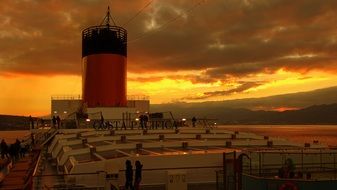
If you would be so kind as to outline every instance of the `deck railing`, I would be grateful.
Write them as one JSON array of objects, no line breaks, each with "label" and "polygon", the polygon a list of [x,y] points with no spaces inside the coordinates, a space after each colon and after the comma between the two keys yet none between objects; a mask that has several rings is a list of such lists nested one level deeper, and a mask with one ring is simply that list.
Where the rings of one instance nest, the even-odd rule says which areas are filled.
[{"label": "deck railing", "polygon": [[53,95],[52,97],[51,95],[51,100],[80,100],[82,99],[81,95]]}]

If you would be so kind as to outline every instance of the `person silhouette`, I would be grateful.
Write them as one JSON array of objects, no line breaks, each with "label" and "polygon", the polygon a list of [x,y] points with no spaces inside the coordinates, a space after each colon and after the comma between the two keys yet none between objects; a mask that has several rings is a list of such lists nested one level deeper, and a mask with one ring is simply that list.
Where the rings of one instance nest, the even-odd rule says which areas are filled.
[{"label": "person silhouette", "polygon": [[4,139],[3,138],[0,145],[1,151],[1,158],[3,159],[6,158],[4,157],[9,158],[8,153],[8,146]]},{"label": "person silhouette", "polygon": [[142,177],[142,168],[143,166],[140,161],[137,160],[135,163],[135,167],[136,167],[135,171],[135,175],[134,188],[135,190],[139,190],[140,189],[140,185]]},{"label": "person silhouette", "polygon": [[58,115],[56,118],[57,126],[57,128],[60,129],[61,121],[60,117]]},{"label": "person silhouette", "polygon": [[53,115],[52,120],[53,127],[56,127],[56,117],[54,116]]},{"label": "person silhouette", "polygon": [[125,178],[125,187],[124,185],[125,190],[133,190],[133,183],[132,185],[133,177],[133,172],[132,165],[130,160],[126,160],[126,161],[125,165],[126,163]]},{"label": "person silhouette", "polygon": [[195,127],[196,126],[196,122],[197,120],[194,116],[192,119],[192,126]]},{"label": "person silhouette", "polygon": [[100,115],[100,128],[102,128],[103,130],[105,122],[103,121],[105,121],[102,113]]},{"label": "person silhouette", "polygon": [[144,116],[142,115],[139,116],[139,121],[141,129],[144,129]]},{"label": "person silhouette", "polygon": [[29,121],[32,129],[34,129],[34,120],[30,114],[29,119]]},{"label": "person silhouette", "polygon": [[147,129],[147,124],[148,120],[149,120],[147,115],[144,115],[143,118],[144,125],[143,123],[145,129]]}]

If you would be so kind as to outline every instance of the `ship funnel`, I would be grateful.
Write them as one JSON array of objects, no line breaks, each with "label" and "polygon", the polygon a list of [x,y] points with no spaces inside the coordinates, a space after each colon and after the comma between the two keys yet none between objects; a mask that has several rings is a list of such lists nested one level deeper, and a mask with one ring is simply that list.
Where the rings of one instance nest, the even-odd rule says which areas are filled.
[{"label": "ship funnel", "polygon": [[83,30],[82,35],[82,63],[83,67],[82,72],[82,89],[83,101],[87,104],[88,108],[99,107],[127,107],[127,99],[126,88],[127,84],[126,80],[127,74],[127,33],[126,29],[116,25],[110,13],[110,8],[108,8],[106,15],[100,25],[90,27]]}]

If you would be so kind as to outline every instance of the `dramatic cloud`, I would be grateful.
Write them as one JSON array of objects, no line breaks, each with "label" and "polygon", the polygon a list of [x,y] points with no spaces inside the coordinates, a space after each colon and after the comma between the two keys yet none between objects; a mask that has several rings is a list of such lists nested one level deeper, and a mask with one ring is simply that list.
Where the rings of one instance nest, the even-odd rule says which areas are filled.
[{"label": "dramatic cloud", "polygon": [[255,82],[240,82],[242,83],[238,86],[228,90],[217,91],[205,92],[199,96],[191,97],[185,97],[181,99],[183,100],[203,100],[212,97],[227,96],[236,93],[241,93],[253,88],[257,87],[261,85],[261,83]]},{"label": "dramatic cloud", "polygon": [[[333,0],[320,1],[314,0],[281,0],[271,1],[267,0],[253,1],[242,0],[182,1],[171,0],[167,1],[156,0],[126,26],[129,32],[129,71],[134,73],[141,72],[149,72],[187,70],[209,70],[203,73],[203,78],[207,78],[211,81],[221,80],[226,76],[239,76],[262,72],[272,72],[281,68],[301,72],[314,69],[318,69],[335,72],[337,67],[336,55],[337,49],[337,30],[335,26],[337,2]],[[40,1],[36,0],[26,1],[19,1],[6,0],[1,2],[0,13],[0,61],[1,73],[10,72],[44,74],[80,74],[81,69],[81,30],[92,25],[99,24],[103,17],[107,5],[105,1],[73,0],[54,1],[50,0]],[[150,1],[120,1],[111,1],[112,12],[117,24],[123,25],[141,8]],[[308,54],[316,55],[311,57],[302,56]]]},{"label": "dramatic cloud", "polygon": [[[305,91],[337,85],[337,29],[336,25],[337,11],[337,0],[159,0],[18,0],[0,0],[0,86],[6,86],[7,91],[2,94],[2,101],[11,105],[18,101],[14,98],[11,102],[5,97],[15,97],[19,88],[23,92],[28,91],[21,87],[32,83],[25,79],[29,75],[35,83],[41,76],[45,81],[37,89],[43,89],[46,84],[60,85],[53,93],[81,92],[81,33],[84,28],[101,24],[109,4],[115,24],[125,27],[128,31],[128,94],[141,94],[150,95],[152,102],[159,103],[182,100],[190,102],[257,97],[293,92]],[[72,87],[63,88],[62,84],[75,78],[78,83]],[[0,104],[0,112],[8,112],[7,108]],[[149,5],[141,13],[134,17],[145,5]],[[51,93],[43,92],[48,100]],[[57,82],[56,77],[65,80]],[[19,97],[23,103],[25,97]],[[32,98],[32,102],[39,100]],[[8,85],[20,85],[11,87]],[[31,103],[32,109],[35,103]]]}]

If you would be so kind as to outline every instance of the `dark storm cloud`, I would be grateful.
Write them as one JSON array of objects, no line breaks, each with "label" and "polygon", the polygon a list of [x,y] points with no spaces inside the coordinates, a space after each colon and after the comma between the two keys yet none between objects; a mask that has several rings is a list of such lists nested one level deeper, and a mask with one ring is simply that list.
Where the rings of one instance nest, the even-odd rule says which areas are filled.
[{"label": "dark storm cloud", "polygon": [[241,83],[239,86],[232,89],[227,90],[217,91],[204,92],[202,96],[190,96],[182,98],[181,100],[201,100],[206,99],[211,97],[224,96],[225,96],[237,93],[245,92],[245,91],[250,89],[253,88],[260,86],[262,84],[259,82],[241,82]]},{"label": "dark storm cloud", "polygon": [[229,95],[235,93],[239,93],[247,90],[251,88],[256,87],[260,85],[260,83],[252,82],[245,82],[247,83],[242,83],[241,85],[236,88],[228,90],[223,91],[219,91],[205,92],[204,95],[209,96],[218,96]]},{"label": "dark storm cloud", "polygon": [[[200,78],[204,78],[216,80],[229,76],[239,76],[261,72],[273,72],[281,68],[296,71],[306,71],[317,69],[335,72],[337,67],[336,56],[337,49],[335,20],[336,16],[336,1],[308,1],[250,1],[246,4],[241,1],[210,1],[193,12],[188,18],[186,22],[182,19],[170,28],[148,37],[145,44],[136,44],[134,49],[141,49],[140,45],[144,46],[142,54],[146,55],[150,54],[150,57],[140,57],[147,65],[134,65],[137,69],[156,70],[207,69],[206,75]],[[291,55],[305,55],[313,53],[313,57],[283,58]]]},{"label": "dark storm cloud", "polygon": [[154,76],[156,77],[129,77],[128,80],[129,81],[146,82],[153,82],[160,81],[164,79],[164,77],[160,77]]},{"label": "dark storm cloud", "polygon": [[[175,77],[188,79],[195,83],[200,82],[214,82],[218,80],[224,80],[228,77],[240,77],[250,74],[265,72],[274,72],[280,68],[298,72],[306,72],[314,69],[335,72],[337,67],[337,30],[336,25],[337,11],[337,1],[333,0],[320,1],[316,0],[258,0],[216,0],[200,1],[156,0],[127,26],[129,37],[128,67],[130,72],[137,73],[143,72],[199,70],[206,71],[201,75]],[[6,0],[1,2],[0,11],[0,72],[4,73],[8,72],[56,74],[60,73],[71,74],[79,74],[81,70],[81,30],[87,27],[101,22],[109,2],[113,15],[117,23],[122,25],[149,1],[140,1],[136,0],[128,1],[71,0],[55,1],[48,0],[42,1],[35,0],[18,1]],[[149,81],[146,77],[142,79]]]},{"label": "dark storm cloud", "polygon": [[[14,1],[10,0],[0,1],[0,75],[9,72],[36,74],[81,74],[81,31],[88,26],[99,24],[102,20],[110,1],[94,0],[62,0],[58,1],[46,0],[42,1],[38,0],[20,0]],[[118,2],[109,4],[119,8],[111,10],[117,14],[125,14],[125,19],[135,12],[126,8],[120,13],[120,6],[124,5],[135,9],[142,5],[142,1],[134,1],[124,3]]]}]

